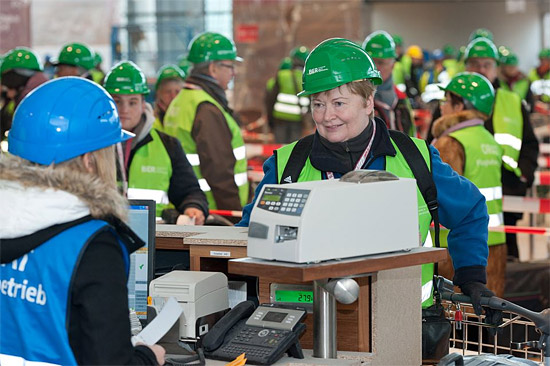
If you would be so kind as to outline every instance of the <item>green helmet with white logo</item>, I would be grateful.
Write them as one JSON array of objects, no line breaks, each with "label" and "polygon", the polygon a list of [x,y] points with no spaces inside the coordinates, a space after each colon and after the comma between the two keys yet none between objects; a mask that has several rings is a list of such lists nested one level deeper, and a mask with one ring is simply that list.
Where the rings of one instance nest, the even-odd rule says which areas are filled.
[{"label": "green helmet with white logo", "polygon": [[57,64],[62,64],[81,67],[86,70],[92,69],[95,65],[95,54],[91,48],[81,43],[71,43],[66,45],[62,48],[58,57]]},{"label": "green helmet with white logo", "polygon": [[478,28],[471,33],[469,37],[469,42],[477,38],[486,38],[492,41],[493,41],[493,35],[491,31],[485,28]]},{"label": "green helmet with white logo", "polygon": [[393,39],[390,34],[384,31],[375,31],[366,37],[362,45],[363,48],[371,58],[388,59],[392,59],[396,58],[395,43]]},{"label": "green helmet with white logo", "polygon": [[0,68],[0,74],[13,69],[27,69],[31,70],[42,71],[43,68],[39,60],[37,55],[31,50],[27,48],[23,47],[19,47],[9,51],[5,54],[2,62]]},{"label": "green helmet with white logo", "polygon": [[519,60],[516,54],[510,52],[506,55],[502,55],[499,60],[499,65],[515,66],[519,65]]},{"label": "green helmet with white logo", "polygon": [[188,61],[194,64],[213,61],[224,60],[229,60],[242,61],[242,58],[237,56],[236,46],[232,40],[218,33],[210,32],[204,32],[194,37],[191,41],[189,47],[189,52],[187,57]]},{"label": "green helmet with white logo", "polygon": [[485,114],[490,115],[492,111],[495,99],[495,92],[493,87],[489,80],[482,75],[477,73],[463,72],[454,76],[446,87],[441,89],[458,95],[470,102],[478,110]]},{"label": "green helmet with white logo", "polygon": [[480,38],[476,38],[469,43],[465,51],[465,60],[472,58],[491,58],[498,61],[498,51],[495,45],[490,39],[481,37]]},{"label": "green helmet with white logo", "polygon": [[166,79],[179,79],[183,81],[185,80],[186,76],[184,72],[177,66],[175,65],[170,64],[162,67],[161,68],[158,72],[157,76],[157,80],[155,84],[155,90],[158,90],[158,88],[161,82]]},{"label": "green helmet with white logo", "polygon": [[105,77],[104,88],[111,94],[148,94],[150,91],[147,84],[146,77],[138,66],[130,61],[122,61],[115,65]]},{"label": "green helmet with white logo", "polygon": [[298,94],[300,96],[313,94],[329,90],[353,81],[369,79],[373,84],[378,85],[382,83],[382,79],[378,70],[369,55],[358,45],[346,39],[340,38],[332,38],[322,42],[315,48],[311,52],[306,60],[303,73],[303,91]]}]

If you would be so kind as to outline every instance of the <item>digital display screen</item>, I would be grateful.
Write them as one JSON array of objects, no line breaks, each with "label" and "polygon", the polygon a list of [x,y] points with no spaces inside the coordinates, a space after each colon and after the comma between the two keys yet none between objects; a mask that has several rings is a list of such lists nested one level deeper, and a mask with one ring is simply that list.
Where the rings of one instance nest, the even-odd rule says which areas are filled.
[{"label": "digital display screen", "polygon": [[281,290],[275,290],[275,299],[277,302],[290,303],[313,303],[313,291],[303,291]]},{"label": "digital display screen", "polygon": [[263,318],[262,320],[265,321],[280,323],[286,318],[287,314],[288,313],[269,311]]},{"label": "digital display screen", "polygon": [[279,202],[281,200],[281,196],[280,195],[270,194],[265,194],[262,196],[262,200],[269,201]]}]

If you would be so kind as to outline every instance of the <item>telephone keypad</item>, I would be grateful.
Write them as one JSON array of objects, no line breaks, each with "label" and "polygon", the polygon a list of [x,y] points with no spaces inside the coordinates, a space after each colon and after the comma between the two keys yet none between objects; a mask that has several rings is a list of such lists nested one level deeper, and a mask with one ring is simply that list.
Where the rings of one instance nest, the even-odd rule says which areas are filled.
[{"label": "telephone keypad", "polygon": [[242,353],[246,353],[246,356],[249,361],[259,361],[268,358],[272,353],[276,351],[277,345],[291,332],[284,330],[267,329],[250,327],[244,327],[226,346],[222,347],[222,351],[232,355],[238,356]]}]

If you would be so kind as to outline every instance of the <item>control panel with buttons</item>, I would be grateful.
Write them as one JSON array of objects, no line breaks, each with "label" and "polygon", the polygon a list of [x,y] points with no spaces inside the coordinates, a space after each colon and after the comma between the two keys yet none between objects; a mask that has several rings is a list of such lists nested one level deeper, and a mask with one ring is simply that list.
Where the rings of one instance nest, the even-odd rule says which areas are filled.
[{"label": "control panel with buttons", "polygon": [[257,207],[269,211],[295,216],[300,216],[310,194],[310,190],[295,189],[279,188],[267,187],[260,198]]}]

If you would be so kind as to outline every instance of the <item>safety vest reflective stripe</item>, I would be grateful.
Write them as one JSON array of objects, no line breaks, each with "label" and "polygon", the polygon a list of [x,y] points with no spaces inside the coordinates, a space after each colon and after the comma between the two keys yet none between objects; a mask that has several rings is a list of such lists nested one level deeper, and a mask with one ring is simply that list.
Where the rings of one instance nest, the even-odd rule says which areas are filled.
[{"label": "safety vest reflective stripe", "polygon": [[147,199],[154,200],[158,204],[169,204],[169,199],[167,193],[161,190],[148,189],[134,188],[128,188],[128,199]]},{"label": "safety vest reflective stripe", "polygon": [[520,151],[521,149],[522,144],[522,140],[510,134],[502,133],[496,133],[495,132],[494,137],[497,143],[501,145],[507,145],[511,147],[516,150]]},{"label": "safety vest reflective stripe", "polygon": [[[233,153],[236,161],[241,160],[242,160],[246,158],[246,149],[244,145],[233,149]],[[200,159],[198,154],[186,154],[188,160],[192,167],[193,166],[199,166],[200,164]]]},{"label": "safety vest reflective stripe", "polygon": [[489,220],[488,227],[494,227],[498,226],[503,225],[503,213],[498,213],[496,214],[490,214],[489,216]]},{"label": "safety vest reflective stripe", "polygon": [[[234,180],[236,185],[239,187],[245,184],[247,184],[248,180],[248,175],[245,171],[245,173],[239,173],[234,175]],[[211,191],[211,188],[206,180],[207,179],[202,178],[198,180],[201,190],[205,192],[210,191]]]},{"label": "safety vest reflective stripe", "polygon": [[286,113],[294,115],[300,115],[301,113],[301,107],[298,105],[293,105],[276,102],[274,106],[274,110],[279,112]]},{"label": "safety vest reflective stripe", "polygon": [[238,162],[238,160],[246,159],[246,149],[244,145],[233,149],[233,153],[235,158]]},{"label": "safety vest reflective stripe", "polygon": [[199,185],[202,191],[205,192],[211,191],[211,189],[209,185],[206,180],[207,179],[202,178],[200,179],[198,179]]},{"label": "safety vest reflective stripe", "polygon": [[49,363],[36,361],[30,361],[23,359],[25,358],[10,355],[0,354],[0,365],[5,366],[57,366],[58,364]]},{"label": "safety vest reflective stripe", "polygon": [[431,298],[432,295],[433,281],[428,281],[428,282],[423,285],[422,284],[422,288],[421,292],[422,296],[421,301],[423,302]]},{"label": "safety vest reflective stripe", "polygon": [[200,165],[200,161],[199,156],[198,154],[192,154],[186,153],[186,156],[188,160],[192,167],[193,166],[198,166]]},{"label": "safety vest reflective stripe", "polygon": [[502,161],[508,165],[512,168],[514,169],[518,167],[518,164],[512,157],[505,155],[502,156]]},{"label": "safety vest reflective stripe", "polygon": [[487,201],[491,201],[495,200],[502,199],[502,189],[501,185],[496,187],[480,188],[480,191]]},{"label": "safety vest reflective stripe", "polygon": [[291,94],[283,93],[279,93],[277,96],[277,101],[283,103],[291,104],[295,104],[295,105],[299,104],[302,106],[307,106],[310,104],[310,100],[308,98],[304,97],[299,97],[295,95]]}]

